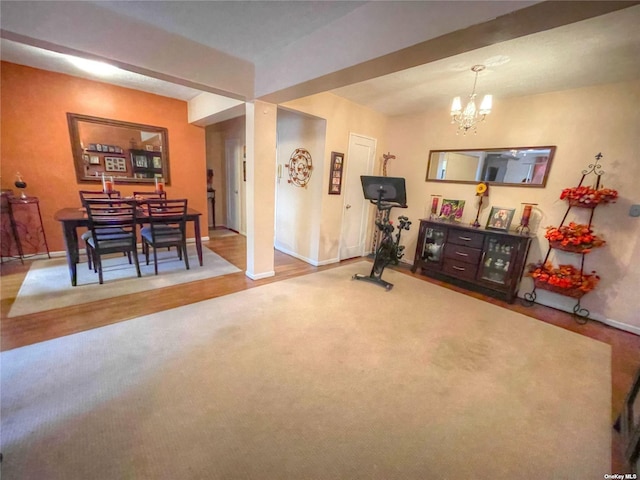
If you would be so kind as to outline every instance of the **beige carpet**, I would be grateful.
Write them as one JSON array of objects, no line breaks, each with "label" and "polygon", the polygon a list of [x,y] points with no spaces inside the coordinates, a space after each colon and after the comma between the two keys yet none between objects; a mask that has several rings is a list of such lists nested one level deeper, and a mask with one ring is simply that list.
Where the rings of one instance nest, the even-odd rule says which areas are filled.
[{"label": "beige carpet", "polygon": [[2,353],[2,424],[3,480],[192,479],[385,479],[601,479],[610,472],[611,404],[610,346],[393,271],[385,271],[385,278],[396,285],[392,291],[351,279],[353,272],[368,273],[370,263],[358,263],[264,286],[126,322]]},{"label": "beige carpet", "polygon": [[86,261],[77,265],[77,286],[72,288],[66,258],[59,258],[34,262],[26,276],[8,316],[12,317],[60,308],[169,286],[196,281],[242,271],[215,253],[203,246],[203,266],[199,265],[195,245],[188,245],[190,270],[186,270],[184,262],[179,260],[175,249],[163,249],[158,251],[158,276],[154,274],[152,255],[150,257],[150,264],[147,266],[143,255],[139,256],[142,277],[138,278],[134,265],[128,263],[127,257],[117,254],[103,261],[104,284],[100,285],[97,274],[89,270]]}]

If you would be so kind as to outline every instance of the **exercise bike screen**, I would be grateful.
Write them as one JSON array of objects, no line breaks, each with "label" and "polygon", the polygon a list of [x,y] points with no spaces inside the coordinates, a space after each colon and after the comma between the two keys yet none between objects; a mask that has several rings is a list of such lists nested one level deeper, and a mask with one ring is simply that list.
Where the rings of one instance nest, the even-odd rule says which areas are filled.
[{"label": "exercise bike screen", "polygon": [[401,177],[362,176],[361,180],[365,199],[377,201],[379,198],[379,194],[382,190],[382,195],[380,199],[386,202],[391,202],[406,205],[406,194],[405,179]]}]

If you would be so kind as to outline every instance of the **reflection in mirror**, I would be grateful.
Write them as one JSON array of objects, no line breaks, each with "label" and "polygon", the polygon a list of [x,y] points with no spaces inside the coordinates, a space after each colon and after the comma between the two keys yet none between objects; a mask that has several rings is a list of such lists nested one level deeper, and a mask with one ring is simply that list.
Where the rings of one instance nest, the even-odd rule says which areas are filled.
[{"label": "reflection in mirror", "polygon": [[70,113],[67,113],[72,150],[77,178],[79,183],[100,182],[103,175],[113,177],[116,183],[155,184],[155,178],[162,178],[165,184],[169,184],[168,134],[166,128],[119,121]]},{"label": "reflection in mirror", "polygon": [[545,187],[551,164],[555,151],[556,146],[543,146],[541,147],[515,147],[487,149],[448,150],[430,151],[426,181],[436,181],[456,183],[476,183],[482,181],[494,185]]}]

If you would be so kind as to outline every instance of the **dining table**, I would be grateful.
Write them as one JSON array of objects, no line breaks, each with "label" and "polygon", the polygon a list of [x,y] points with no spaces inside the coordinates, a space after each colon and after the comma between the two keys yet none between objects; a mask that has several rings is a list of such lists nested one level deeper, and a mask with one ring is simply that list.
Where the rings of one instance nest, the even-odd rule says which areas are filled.
[{"label": "dining table", "polygon": [[[85,209],[76,207],[67,207],[59,210],[55,213],[54,218],[61,223],[65,241],[67,262],[72,286],[77,286],[77,266],[80,258],[78,236],[78,228],[89,228],[89,220]],[[202,246],[200,228],[200,222],[201,212],[191,208],[187,208],[186,222],[192,222],[194,226],[195,240],[197,253],[200,266],[203,266]],[[137,213],[137,219],[139,223],[144,224],[147,214],[142,210]]]}]

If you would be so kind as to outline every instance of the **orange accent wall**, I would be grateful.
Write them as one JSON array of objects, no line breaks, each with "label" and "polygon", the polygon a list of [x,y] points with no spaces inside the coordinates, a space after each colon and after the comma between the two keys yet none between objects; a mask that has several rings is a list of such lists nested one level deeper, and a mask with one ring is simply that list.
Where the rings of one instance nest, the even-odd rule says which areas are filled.
[{"label": "orange accent wall", "polygon": [[[26,194],[39,197],[45,231],[51,251],[65,251],[61,226],[54,219],[55,212],[63,207],[80,206],[78,189],[93,189],[93,184],[79,184],[76,180],[66,115],[69,112],[168,128],[171,185],[166,187],[169,198],[188,198],[189,206],[203,213],[201,221],[202,234],[206,235],[207,220],[205,134],[204,128],[188,124],[187,102],[143,92],[1,61],[0,80],[0,102],[2,109],[0,132],[1,147],[0,156],[1,188],[14,190],[15,173],[19,171],[27,183]],[[121,184],[116,187],[126,196],[147,186]],[[96,182],[96,190],[102,187]]]}]

